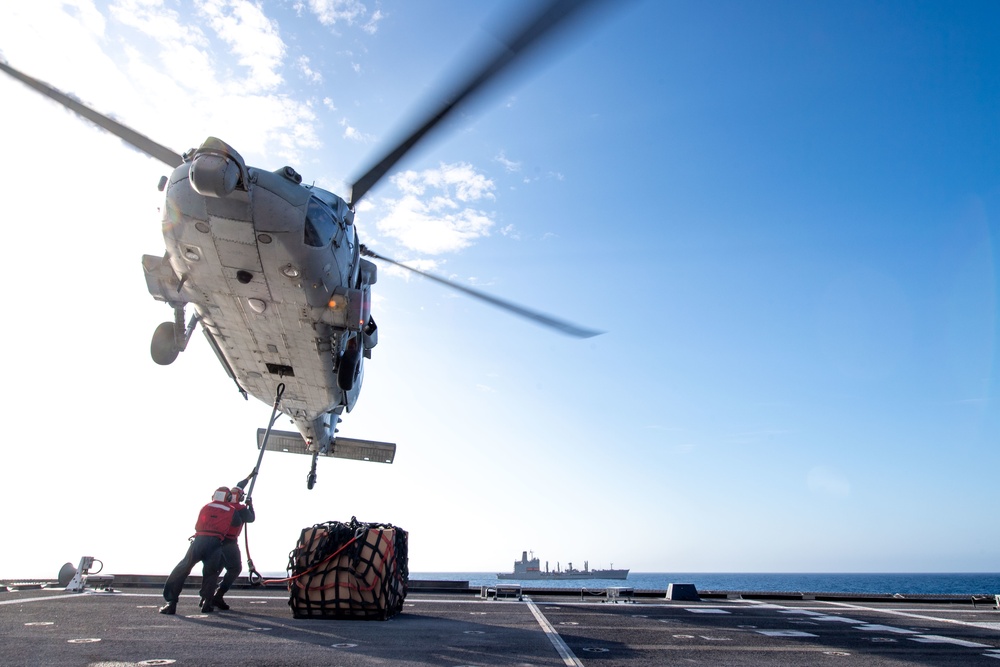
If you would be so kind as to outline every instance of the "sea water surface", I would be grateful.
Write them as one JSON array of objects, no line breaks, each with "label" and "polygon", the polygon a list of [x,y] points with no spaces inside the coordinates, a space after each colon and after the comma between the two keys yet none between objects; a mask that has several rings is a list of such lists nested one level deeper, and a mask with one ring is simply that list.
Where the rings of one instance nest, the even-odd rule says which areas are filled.
[{"label": "sea water surface", "polygon": [[[1000,573],[656,573],[630,572],[626,580],[597,579],[554,581],[522,580],[503,580],[504,583],[521,583],[527,586],[574,589],[616,586],[629,586],[639,590],[665,590],[670,583],[693,584],[701,591],[780,592],[895,594],[914,595],[1000,595]],[[467,581],[473,587],[500,583],[495,573],[471,572],[410,572],[410,580]]]}]

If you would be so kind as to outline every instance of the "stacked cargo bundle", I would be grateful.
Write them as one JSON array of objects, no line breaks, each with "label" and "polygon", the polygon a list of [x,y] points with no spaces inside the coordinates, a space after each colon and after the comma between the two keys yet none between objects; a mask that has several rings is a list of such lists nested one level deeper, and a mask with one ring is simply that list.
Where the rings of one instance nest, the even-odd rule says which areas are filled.
[{"label": "stacked cargo bundle", "polygon": [[290,604],[295,618],[349,618],[386,620],[401,611],[408,587],[407,532],[390,524],[360,523],[353,516],[350,523],[328,522],[303,529],[296,547],[289,555],[289,574]]}]

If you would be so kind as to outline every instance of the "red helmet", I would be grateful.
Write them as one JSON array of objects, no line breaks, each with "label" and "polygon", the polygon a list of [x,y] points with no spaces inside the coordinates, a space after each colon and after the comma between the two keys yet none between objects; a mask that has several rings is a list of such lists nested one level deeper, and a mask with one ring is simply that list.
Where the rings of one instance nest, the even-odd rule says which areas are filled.
[{"label": "red helmet", "polygon": [[229,487],[221,486],[217,488],[212,497],[213,501],[222,502],[227,502],[231,501],[232,497]]},{"label": "red helmet", "polygon": [[235,502],[239,502],[243,499],[244,495],[244,490],[238,486],[235,486],[230,489],[232,501]]}]

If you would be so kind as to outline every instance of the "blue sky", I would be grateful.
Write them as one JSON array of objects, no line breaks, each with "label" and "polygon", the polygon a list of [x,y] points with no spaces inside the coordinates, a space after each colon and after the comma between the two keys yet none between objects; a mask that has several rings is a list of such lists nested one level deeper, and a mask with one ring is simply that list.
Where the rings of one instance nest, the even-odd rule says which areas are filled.
[{"label": "blue sky", "polygon": [[[606,333],[584,341],[565,338],[383,265],[376,288],[375,316],[381,330],[358,405],[341,427],[344,435],[399,443],[392,467],[323,459],[314,491],[304,489],[308,459],[267,455],[255,494],[259,520],[251,529],[251,553],[259,569],[281,571],[300,529],[325,520],[393,522],[411,532],[410,565],[413,571],[504,571],[527,548],[545,560],[658,571],[994,571],[1000,558],[993,511],[1000,428],[998,298],[1000,243],[1000,6],[986,2],[635,2],[608,13],[503,80],[428,139],[368,196],[357,213],[362,240],[383,254]],[[6,431],[0,500],[8,515],[0,559],[1,576],[54,576],[63,562],[96,555],[114,572],[167,572],[182,554],[197,511],[218,484],[234,484],[254,466],[254,431],[267,423],[271,406],[242,400],[199,336],[170,368],[149,360],[149,336],[171,312],[146,293],[139,257],[162,252],[156,183],[166,169],[4,77],[2,193],[7,311]],[[340,193],[462,69],[516,2],[99,2],[49,0],[0,6],[0,50],[11,65],[65,90],[179,152],[217,135],[261,169],[292,165],[309,181]]]}]

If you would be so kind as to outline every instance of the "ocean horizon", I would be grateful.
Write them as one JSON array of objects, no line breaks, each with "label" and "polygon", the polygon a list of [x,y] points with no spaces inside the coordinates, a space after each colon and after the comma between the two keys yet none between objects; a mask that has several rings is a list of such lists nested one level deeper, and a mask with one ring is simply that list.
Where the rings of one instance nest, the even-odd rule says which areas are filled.
[{"label": "ocean horizon", "polygon": [[[777,593],[797,592],[806,593],[847,593],[919,595],[1000,595],[1000,573],[683,573],[630,572],[626,580],[589,579],[585,580],[542,581],[534,580],[502,580],[506,583],[515,582],[549,588],[577,589],[627,585],[639,590],[665,590],[670,583],[694,584],[699,591],[731,591]],[[500,581],[495,573],[483,572],[410,572],[410,579],[424,581],[468,581],[471,587],[495,584]]]}]

